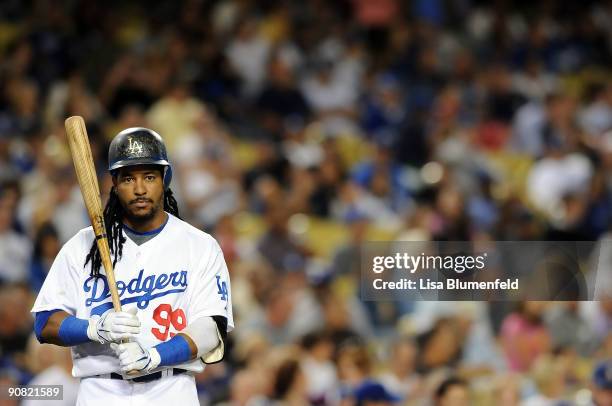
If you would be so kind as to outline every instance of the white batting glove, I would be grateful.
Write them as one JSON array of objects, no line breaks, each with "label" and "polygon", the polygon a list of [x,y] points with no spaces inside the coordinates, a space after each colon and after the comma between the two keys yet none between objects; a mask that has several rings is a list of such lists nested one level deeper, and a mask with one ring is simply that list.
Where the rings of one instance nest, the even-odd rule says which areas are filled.
[{"label": "white batting glove", "polygon": [[89,324],[87,334],[92,341],[96,341],[102,344],[115,342],[116,343],[136,337],[140,332],[140,322],[136,314],[138,309],[134,308],[127,311],[120,312],[116,312],[112,310],[107,312],[101,316],[92,316],[89,320]]},{"label": "white batting glove", "polygon": [[158,351],[153,347],[145,350],[138,342],[127,342],[129,343],[115,344],[111,344],[111,347],[115,352],[119,359],[122,373],[126,373],[130,371],[136,371],[140,373],[147,373],[154,369],[159,365],[161,360]]}]

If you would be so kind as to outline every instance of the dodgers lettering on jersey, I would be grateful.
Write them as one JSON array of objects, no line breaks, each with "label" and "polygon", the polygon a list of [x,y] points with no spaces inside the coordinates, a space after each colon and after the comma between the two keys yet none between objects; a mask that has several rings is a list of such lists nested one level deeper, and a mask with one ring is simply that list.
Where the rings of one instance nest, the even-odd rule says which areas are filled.
[{"label": "dodgers lettering on jersey", "polygon": [[[139,246],[126,237],[121,260],[114,266],[117,289],[123,310],[137,308],[142,330],[136,340],[146,348],[156,345],[173,337],[191,322],[201,317],[219,315],[228,318],[228,331],[234,328],[228,270],[218,244],[211,236],[169,214],[168,222],[158,235]],[[90,277],[90,266],[84,267],[84,260],[94,239],[92,227],[82,230],[64,245],[54,262],[33,307],[32,312],[59,309],[84,320],[112,309],[110,290],[106,277]],[[119,363],[110,346],[92,342],[72,347],[73,365],[73,376],[81,377],[119,371]],[[198,359],[177,366],[197,372],[203,371],[204,363]]]},{"label": "dodgers lettering on jersey", "polygon": [[[135,303],[139,309],[146,309],[149,305],[151,300],[174,293],[180,293],[185,291],[187,287],[187,271],[174,272],[170,274],[165,273],[149,275],[143,279],[144,269],[141,269],[137,277],[126,283],[123,281],[117,281],[116,284],[119,297],[123,299],[125,292],[132,296],[121,301],[122,304]],[[104,278],[88,277],[83,284],[83,288],[84,292],[92,294],[85,301],[85,306],[90,307],[94,304],[90,311],[90,315],[101,315],[111,308],[112,304],[107,301],[111,296],[107,280]],[[95,303],[106,302],[96,306]]]}]

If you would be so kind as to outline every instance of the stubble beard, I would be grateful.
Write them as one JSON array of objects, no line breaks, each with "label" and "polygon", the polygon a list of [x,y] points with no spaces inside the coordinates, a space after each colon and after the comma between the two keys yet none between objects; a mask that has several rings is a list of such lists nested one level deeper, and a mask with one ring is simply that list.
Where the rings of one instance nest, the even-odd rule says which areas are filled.
[{"label": "stubble beard", "polygon": [[124,216],[130,223],[135,224],[143,224],[153,219],[160,209],[160,202],[152,202],[150,210],[144,211],[138,209],[134,210],[134,208],[129,204],[122,204],[124,211]]}]

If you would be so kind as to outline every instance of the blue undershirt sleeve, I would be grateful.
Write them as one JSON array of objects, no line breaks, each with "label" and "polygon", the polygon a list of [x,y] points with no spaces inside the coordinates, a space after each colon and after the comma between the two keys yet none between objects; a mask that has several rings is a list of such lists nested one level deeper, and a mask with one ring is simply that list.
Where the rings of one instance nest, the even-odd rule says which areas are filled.
[{"label": "blue undershirt sleeve", "polygon": [[72,346],[86,343],[91,341],[87,334],[87,331],[89,323],[87,320],[80,319],[73,316],[69,316],[62,321],[59,330],[59,338],[66,346]]},{"label": "blue undershirt sleeve", "polygon": [[159,366],[167,366],[174,365],[186,362],[191,359],[191,350],[187,341],[182,335],[176,335],[171,339],[154,347],[158,352],[160,356],[160,362]]}]

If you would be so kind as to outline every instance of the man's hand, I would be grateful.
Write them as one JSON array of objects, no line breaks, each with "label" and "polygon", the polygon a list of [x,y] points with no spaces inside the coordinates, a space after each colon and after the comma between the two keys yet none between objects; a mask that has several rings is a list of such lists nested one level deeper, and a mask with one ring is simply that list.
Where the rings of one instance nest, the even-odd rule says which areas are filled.
[{"label": "man's hand", "polygon": [[124,312],[116,312],[111,310],[101,316],[92,316],[89,321],[89,326],[87,332],[88,337],[93,341],[99,342],[103,344],[108,343],[116,343],[136,337],[140,332],[140,323],[136,315],[138,309],[134,308]]},{"label": "man's hand", "polygon": [[161,360],[159,354],[155,348],[144,349],[140,344],[134,341],[129,343],[119,344],[111,344],[111,347],[119,359],[119,363],[121,364],[121,372],[126,373],[132,371],[141,372],[146,374],[156,368],[159,364]]}]

